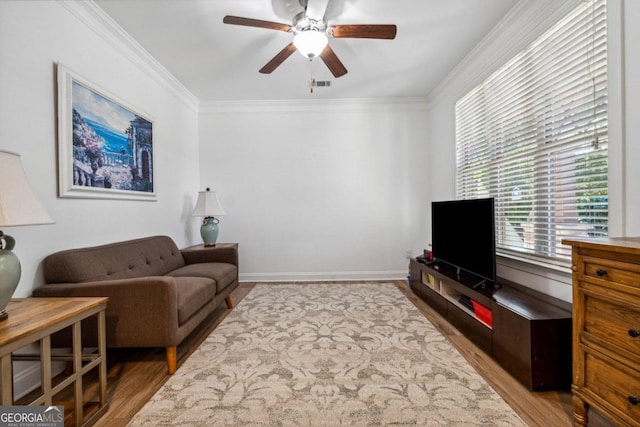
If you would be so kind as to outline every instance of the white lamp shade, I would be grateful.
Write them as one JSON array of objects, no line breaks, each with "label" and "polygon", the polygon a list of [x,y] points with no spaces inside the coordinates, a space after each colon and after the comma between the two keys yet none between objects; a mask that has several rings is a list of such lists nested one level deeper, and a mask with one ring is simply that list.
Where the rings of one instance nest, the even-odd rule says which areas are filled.
[{"label": "white lamp shade", "polygon": [[18,226],[44,224],[49,224],[54,222],[33,192],[31,188],[21,162],[19,154],[3,150],[0,150],[0,226]]},{"label": "white lamp shade", "polygon": [[306,57],[312,59],[321,54],[321,53],[328,44],[328,39],[325,33],[315,30],[307,30],[298,33],[294,36],[293,43],[294,45],[301,54]]},{"label": "white lamp shade", "polygon": [[204,217],[226,215],[226,213],[222,207],[215,191],[211,191],[207,187],[207,190],[199,192],[198,198],[192,216],[199,216]]}]

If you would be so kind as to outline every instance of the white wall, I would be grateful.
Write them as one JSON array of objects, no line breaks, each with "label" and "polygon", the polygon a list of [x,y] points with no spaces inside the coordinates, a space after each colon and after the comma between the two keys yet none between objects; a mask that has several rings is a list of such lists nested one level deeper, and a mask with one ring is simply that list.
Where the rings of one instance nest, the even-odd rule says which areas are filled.
[{"label": "white wall", "polygon": [[[4,228],[4,232],[17,239],[15,252],[22,262],[22,277],[14,297],[30,296],[33,288],[42,284],[40,265],[45,256],[58,250],[99,244],[156,234],[170,234],[182,247],[198,241],[197,222],[189,216],[194,204],[199,182],[198,167],[197,100],[151,59],[141,52],[92,5],[83,2],[23,1],[0,1],[0,148],[19,153],[33,189],[56,223],[51,225]],[[157,198],[155,202],[74,199],[57,198],[56,143],[56,82],[54,65],[57,61],[62,64],[154,118],[155,179]],[[20,396],[39,383],[40,373],[37,365],[17,363],[14,373],[14,389],[16,396]]]},{"label": "white wall", "polygon": [[[429,164],[431,191],[434,200],[455,199],[455,128],[454,105],[459,98],[482,81],[520,50],[551,26],[580,0],[541,0],[536,2],[521,1],[489,35],[465,59],[438,87],[429,98],[429,135],[430,153]],[[640,133],[640,124],[626,119],[622,101],[626,97],[626,117],[636,117],[640,114],[639,87],[637,82],[623,81],[624,75],[630,76],[640,65],[640,55],[636,47],[640,37],[640,30],[636,24],[640,15],[640,3],[633,0],[609,0],[610,124],[610,222],[612,235],[627,235],[640,234],[640,224],[637,220],[640,213],[640,179],[637,165],[640,158],[640,144],[636,143]],[[571,302],[570,269],[554,269],[522,263],[507,259],[498,259],[498,275]],[[621,29],[620,18],[624,5],[626,26]],[[625,70],[620,69],[621,62],[626,64]],[[620,49],[621,45],[626,47],[624,53]]]},{"label": "white wall", "polygon": [[387,100],[330,101],[311,100],[307,102],[283,102],[202,104],[200,118],[200,165],[202,186],[218,191],[227,215],[221,219],[219,240],[240,242],[241,280],[290,280],[397,278],[407,276],[407,249],[415,255],[422,250],[427,227],[426,208],[428,204],[426,124],[425,103],[420,100],[399,101]]},{"label": "white wall", "polygon": [[[15,252],[22,261],[23,274],[15,297],[29,296],[33,288],[42,283],[38,270],[42,259],[48,254],[62,249],[92,245],[157,234],[169,234],[182,246],[198,240],[197,223],[189,215],[195,201],[199,181],[198,164],[197,101],[151,61],[145,61],[127,41],[126,36],[113,31],[97,9],[82,2],[26,1],[1,1],[0,6],[0,148],[20,153],[33,189],[55,221],[53,225],[8,228],[3,230],[17,239]],[[57,198],[56,143],[56,82],[54,65],[59,61],[74,71],[154,118],[155,181],[158,201],[152,202],[75,199]]]}]

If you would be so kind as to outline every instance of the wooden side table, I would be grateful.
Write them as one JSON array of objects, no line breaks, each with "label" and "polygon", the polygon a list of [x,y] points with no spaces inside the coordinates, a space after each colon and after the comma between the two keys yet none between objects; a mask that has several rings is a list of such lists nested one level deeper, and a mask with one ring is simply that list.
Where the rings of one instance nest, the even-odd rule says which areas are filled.
[{"label": "wooden side table", "polygon": [[[27,404],[54,406],[53,397],[73,384],[74,410],[74,426],[91,425],[108,409],[107,397],[106,338],[105,332],[106,320],[105,311],[108,298],[104,297],[80,298],[71,298],[28,298],[11,300],[6,309],[10,317],[0,323],[0,405],[14,405],[12,360],[39,360],[41,364],[41,383],[40,394]],[[85,406],[83,388],[83,376],[94,369],[98,369],[99,391],[99,402],[93,402],[97,409],[85,416]],[[83,320],[97,315],[98,337],[98,346],[97,353],[83,353],[81,341],[81,324]],[[51,335],[69,327],[72,333],[72,353],[65,355],[51,355]],[[54,385],[52,379],[51,360],[62,360],[71,361],[73,366],[72,372]],[[35,342],[39,342],[40,355],[13,355],[15,351]]]},{"label": "wooden side table", "polygon": [[193,245],[183,249],[183,251],[208,250],[215,250],[215,248],[236,248],[237,250],[238,244],[239,243],[217,243],[213,246],[206,246],[202,243],[194,245]]}]

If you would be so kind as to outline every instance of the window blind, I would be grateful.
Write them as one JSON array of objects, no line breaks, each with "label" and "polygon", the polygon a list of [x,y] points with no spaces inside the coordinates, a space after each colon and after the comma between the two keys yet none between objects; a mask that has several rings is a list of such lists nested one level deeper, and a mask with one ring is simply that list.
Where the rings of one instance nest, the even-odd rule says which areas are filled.
[{"label": "window blind", "polygon": [[570,248],[561,244],[562,238],[607,236],[608,232],[608,158],[606,0],[590,0],[581,3],[565,17],[457,102],[455,107],[456,129],[457,195],[459,199],[494,197],[496,213],[496,243],[498,251],[508,255],[541,257],[565,262],[570,259]]}]

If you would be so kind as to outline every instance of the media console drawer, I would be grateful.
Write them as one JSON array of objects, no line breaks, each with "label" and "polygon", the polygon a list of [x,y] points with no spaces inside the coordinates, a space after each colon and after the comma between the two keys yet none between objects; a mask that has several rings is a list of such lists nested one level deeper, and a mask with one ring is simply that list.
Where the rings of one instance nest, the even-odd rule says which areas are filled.
[{"label": "media console drawer", "polygon": [[511,374],[521,382],[533,390],[544,390],[567,389],[571,381],[571,335],[572,321],[570,317],[564,316],[541,318],[534,320],[528,319],[500,304],[495,304],[494,312],[493,357],[503,366],[508,366]]}]

